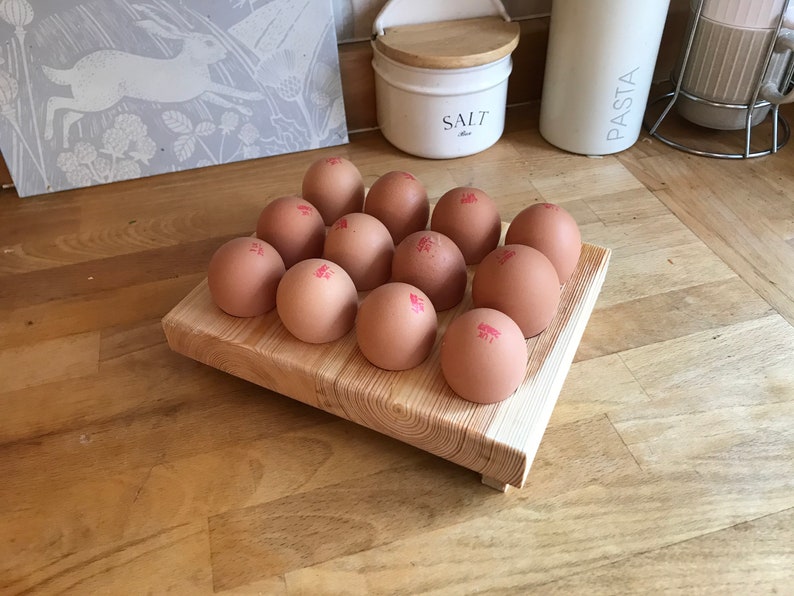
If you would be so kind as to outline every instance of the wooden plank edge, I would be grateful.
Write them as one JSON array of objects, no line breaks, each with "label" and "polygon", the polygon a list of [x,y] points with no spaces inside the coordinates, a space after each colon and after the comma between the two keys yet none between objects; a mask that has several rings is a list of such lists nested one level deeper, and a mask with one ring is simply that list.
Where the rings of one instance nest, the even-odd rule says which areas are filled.
[{"label": "wooden plank edge", "polygon": [[605,279],[611,255],[611,250],[607,248],[604,252],[602,259],[596,266],[596,270],[591,282],[586,289],[584,299],[575,306],[575,310],[579,311],[578,316],[572,316],[568,325],[562,330],[561,335],[567,335],[567,341],[556,343],[545,365],[550,366],[551,361],[556,360],[556,367],[554,377],[548,393],[550,397],[544,405],[540,423],[544,428],[544,433],[529,433],[527,442],[522,446],[522,451],[527,454],[528,462],[519,486],[523,487],[558,399],[587,325],[596,303]]},{"label": "wooden plank edge", "polygon": [[[572,312],[558,333],[550,352],[533,379],[538,380],[549,379],[538,392],[537,388],[532,392],[543,396],[538,416],[526,422],[535,424],[534,432],[524,433],[526,441],[512,446],[525,457],[525,464],[517,475],[515,470],[498,469],[499,460],[493,459],[482,473],[486,476],[519,488],[523,487],[572,363],[574,357],[605,280],[611,253],[610,249],[592,245],[584,244],[581,264],[568,284],[581,284],[581,298],[572,304]],[[514,437],[515,417],[505,415],[485,433],[499,444],[510,444]]]}]

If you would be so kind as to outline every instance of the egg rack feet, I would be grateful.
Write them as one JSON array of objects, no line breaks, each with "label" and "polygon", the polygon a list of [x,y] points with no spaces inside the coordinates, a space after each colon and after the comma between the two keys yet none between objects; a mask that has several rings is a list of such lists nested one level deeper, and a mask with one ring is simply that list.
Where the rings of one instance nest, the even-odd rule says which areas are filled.
[{"label": "egg rack feet", "polygon": [[487,486],[501,492],[505,493],[509,489],[510,485],[509,485],[489,476],[483,475],[482,478],[482,483]]}]

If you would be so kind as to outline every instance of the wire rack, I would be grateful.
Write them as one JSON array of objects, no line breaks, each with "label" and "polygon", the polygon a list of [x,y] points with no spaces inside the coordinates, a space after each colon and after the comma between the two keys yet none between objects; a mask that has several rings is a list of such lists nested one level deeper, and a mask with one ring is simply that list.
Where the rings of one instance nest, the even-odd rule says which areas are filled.
[{"label": "wire rack", "polygon": [[[699,0],[690,21],[689,33],[685,41],[679,75],[671,74],[670,81],[674,90],[653,99],[649,102],[649,107],[667,101],[666,105],[657,119],[650,125],[647,111],[645,126],[651,136],[677,149],[696,155],[718,158],[733,159],[741,159],[758,157],[775,153],[787,143],[791,133],[789,125],[779,110],[779,105],[759,98],[765,75],[770,64],[790,0],[785,0],[777,24],[774,36],[770,37],[763,65],[759,72],[751,100],[747,103],[723,103],[709,100],[688,92],[681,88],[690,61],[692,46],[697,32],[702,20],[703,7],[706,0]],[[659,128],[676,103],[682,97],[698,104],[730,110],[742,110],[746,112],[743,151],[731,152],[715,151],[684,144],[660,133]],[[769,147],[756,151],[751,150],[753,128],[771,125],[771,142]],[[784,77],[781,91],[785,94],[794,86],[794,59],[791,59]],[[768,116],[763,122],[754,124],[753,118],[757,111],[770,107],[771,120]]]}]

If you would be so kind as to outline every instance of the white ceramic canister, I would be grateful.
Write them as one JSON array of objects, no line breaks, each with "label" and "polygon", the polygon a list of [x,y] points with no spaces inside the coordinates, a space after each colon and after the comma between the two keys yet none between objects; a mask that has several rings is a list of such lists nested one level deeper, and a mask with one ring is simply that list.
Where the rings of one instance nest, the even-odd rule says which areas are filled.
[{"label": "white ceramic canister", "polygon": [[[754,29],[771,29],[776,28],[785,4],[785,0],[704,0],[701,12],[701,16],[714,22],[734,27]],[[690,0],[691,10],[694,14],[700,0]]]},{"label": "white ceramic canister", "polygon": [[670,0],[553,0],[540,115],[540,132],[547,141],[564,150],[579,154],[600,155],[616,153],[633,145],[639,137]]},{"label": "white ceramic canister", "polygon": [[373,59],[378,124],[385,138],[397,148],[417,156],[436,159],[454,158],[478,153],[491,146],[501,137],[504,127],[508,77],[512,69],[511,53],[518,43],[519,28],[517,23],[511,23],[498,0],[467,0],[458,4],[441,0],[390,0],[376,19],[374,28]]},{"label": "white ceramic canister", "polygon": [[[693,123],[710,128],[724,130],[738,130],[747,127],[748,108],[752,108],[750,125],[755,126],[766,118],[770,110],[770,103],[782,104],[794,101],[794,93],[783,94],[794,45],[794,33],[784,28],[778,34],[777,28],[784,16],[785,0],[703,0],[700,16],[696,19],[700,0],[691,0],[691,8],[686,37],[687,41],[695,28],[685,70],[681,73],[686,46],[682,47],[673,72],[674,81],[681,79],[682,92],[675,105],[680,115]],[[756,103],[751,105],[757,91]],[[774,50],[769,57],[770,46]]]}]

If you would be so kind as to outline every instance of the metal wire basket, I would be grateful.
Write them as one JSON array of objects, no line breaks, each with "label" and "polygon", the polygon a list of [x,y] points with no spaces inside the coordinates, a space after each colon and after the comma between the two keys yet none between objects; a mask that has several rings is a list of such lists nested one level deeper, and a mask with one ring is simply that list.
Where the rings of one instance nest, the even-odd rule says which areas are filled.
[{"label": "metal wire basket", "polygon": [[[693,64],[691,53],[696,36],[703,22],[703,8],[706,0],[699,0],[694,7],[678,67],[671,73],[670,80],[673,90],[651,100],[644,124],[650,135],[675,148],[692,154],[717,158],[738,159],[758,157],[775,153],[787,143],[790,137],[790,126],[779,110],[779,105],[760,98],[761,90],[775,50],[775,45],[781,32],[786,11],[790,0],[785,0],[777,22],[774,34],[767,45],[762,67],[759,71],[750,101],[746,103],[730,103],[715,101],[699,96],[682,88],[682,83]],[[672,109],[682,98],[699,106],[708,106],[725,110],[740,110],[746,112],[744,131],[744,146],[742,151],[730,152],[715,151],[678,141],[660,132],[660,126]],[[754,128],[771,126],[771,141],[768,147],[760,150],[751,149]],[[780,89],[784,96],[794,88],[794,59],[789,59]],[[651,107],[664,101],[668,102],[655,121],[649,120]],[[762,122],[757,122],[760,111],[768,108],[770,117],[765,117]]]}]

